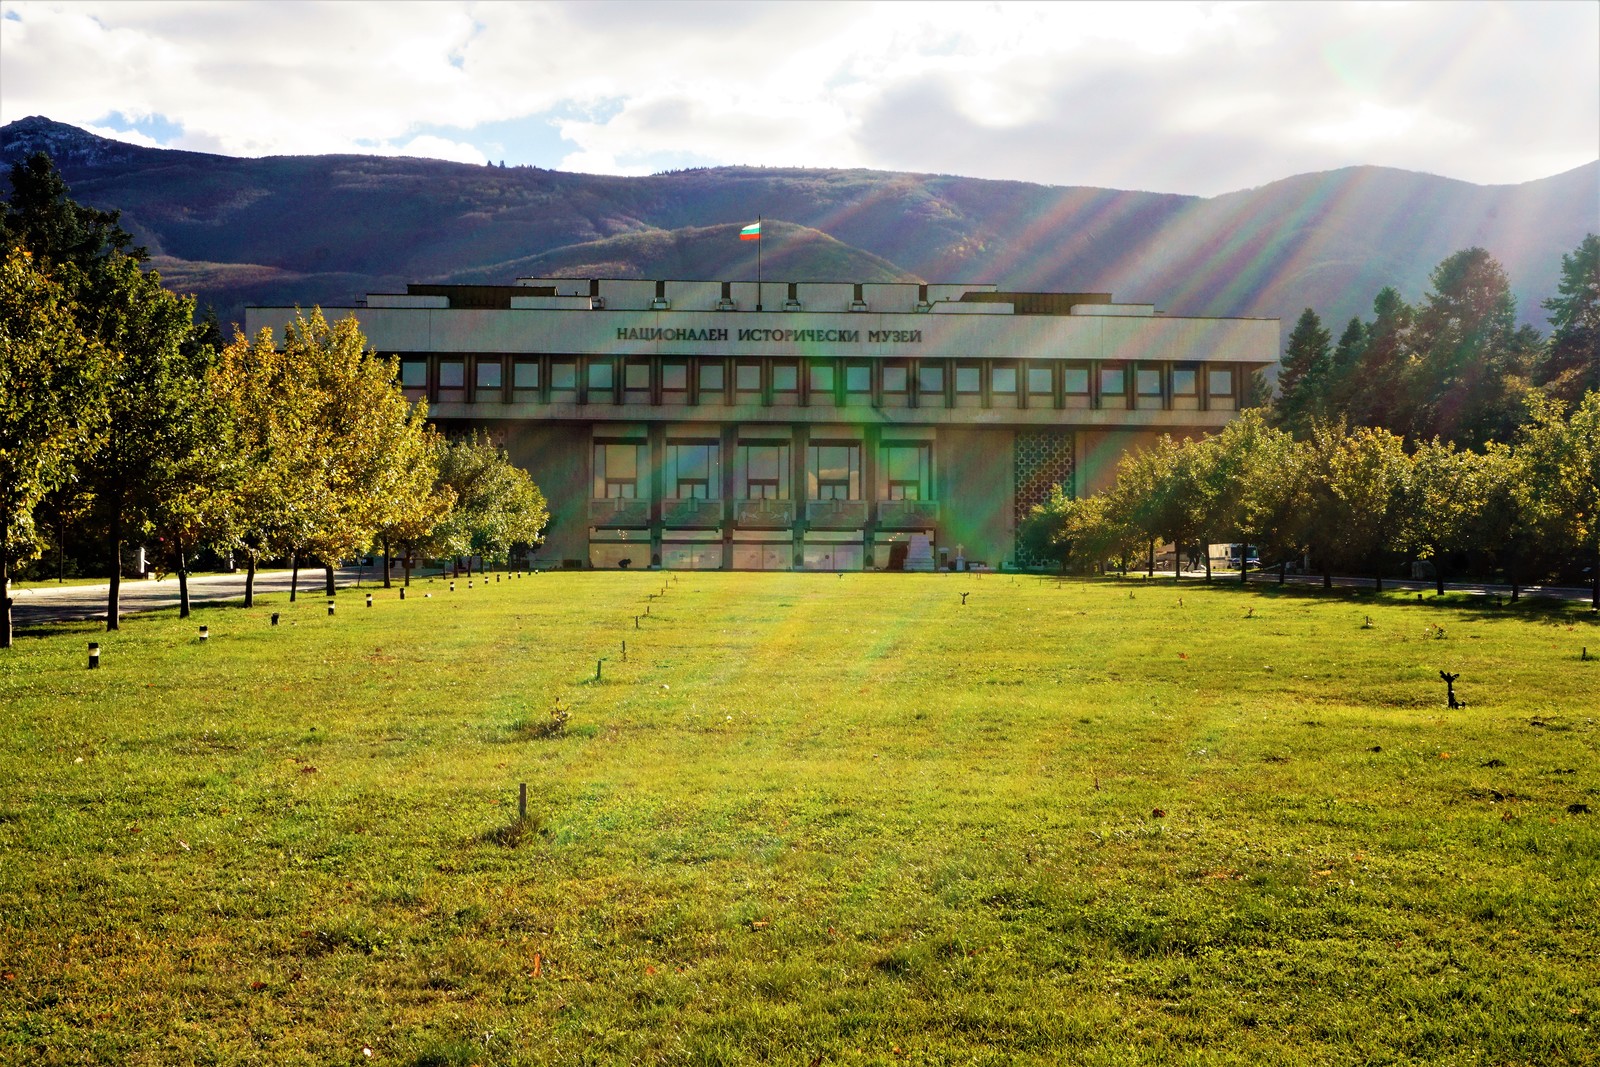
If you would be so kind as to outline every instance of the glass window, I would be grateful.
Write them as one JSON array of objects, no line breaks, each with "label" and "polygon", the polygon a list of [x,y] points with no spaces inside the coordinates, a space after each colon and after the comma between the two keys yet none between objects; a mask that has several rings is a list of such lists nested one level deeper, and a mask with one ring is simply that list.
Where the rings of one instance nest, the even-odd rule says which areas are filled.
[{"label": "glass window", "polygon": [[608,360],[595,360],[588,364],[587,376],[588,388],[592,391],[603,391],[612,390],[614,383],[614,365]]},{"label": "glass window", "polygon": [[1196,396],[1198,391],[1198,379],[1196,369],[1179,367],[1172,370],[1172,390],[1175,396]]},{"label": "glass window", "polygon": [[421,389],[426,388],[427,380],[427,365],[426,360],[421,359],[401,360],[400,369],[400,382],[403,389]]},{"label": "glass window", "polygon": [[881,448],[886,478],[887,498],[891,500],[924,500],[932,497],[931,463],[932,459],[932,445],[926,442],[885,442]]},{"label": "glass window", "polygon": [[944,391],[944,369],[942,365],[924,363],[919,366],[918,377],[918,385],[920,393],[924,395],[942,395]]},{"label": "glass window", "polygon": [[812,393],[833,394],[835,387],[835,368],[833,364],[812,364],[810,368],[810,389]]},{"label": "glass window", "polygon": [[501,388],[502,384],[503,365],[500,360],[479,360],[476,365],[476,388],[480,390],[496,390]]},{"label": "glass window", "polygon": [[1231,396],[1234,391],[1234,375],[1231,368],[1218,369],[1214,368],[1209,370],[1208,375],[1209,390],[1211,396],[1222,397]]},{"label": "glass window", "polygon": [[576,390],[576,364],[571,362],[560,361],[551,363],[550,385],[553,390]]},{"label": "glass window", "polygon": [[883,390],[887,393],[903,393],[909,390],[909,372],[907,366],[894,364],[885,364],[882,369]]},{"label": "glass window", "polygon": [[1063,376],[1064,392],[1068,394],[1087,395],[1090,390],[1089,371],[1087,367],[1070,365],[1063,368]]},{"label": "glass window", "polygon": [[737,491],[743,499],[786,500],[790,498],[790,446],[788,442],[747,442],[740,444],[736,475],[738,482]]},{"label": "glass window", "polygon": [[993,366],[991,370],[991,389],[992,393],[1009,394],[1015,394],[1017,390],[1017,371],[1015,367],[1003,366]]},{"label": "glass window", "polygon": [[797,392],[799,387],[798,376],[798,365],[791,363],[773,363],[772,368],[772,387],[775,392]]},{"label": "glass window", "polygon": [[1027,373],[1028,391],[1032,396],[1049,396],[1054,393],[1052,368],[1035,366],[1029,368]]},{"label": "glass window", "polygon": [[664,390],[673,391],[682,391],[687,389],[688,368],[685,363],[667,362],[662,365],[662,386]]},{"label": "glass window", "polygon": [[974,365],[958,365],[955,370],[955,384],[956,392],[962,394],[977,394],[981,392],[981,369]]},{"label": "glass window", "polygon": [[439,364],[439,385],[441,389],[463,389],[465,382],[465,363],[461,360],[441,360]]},{"label": "glass window", "polygon": [[540,366],[537,361],[529,360],[519,360],[513,364],[513,387],[518,390],[525,389],[537,389],[540,384]]},{"label": "glass window", "polygon": [[630,362],[625,364],[624,375],[624,384],[626,389],[633,390],[648,390],[650,386],[650,364],[643,362]]},{"label": "glass window", "polygon": [[759,363],[739,362],[736,366],[736,389],[741,392],[759,392],[761,388],[761,367]]},{"label": "glass window", "polygon": [[1158,397],[1162,395],[1161,380],[1161,372],[1159,368],[1141,367],[1136,371],[1136,382],[1138,394],[1143,397]]},{"label": "glass window", "polygon": [[855,442],[833,442],[819,441],[811,445],[809,451],[808,475],[811,498],[819,500],[861,500],[860,471],[860,444]]},{"label": "glass window", "polygon": [[666,496],[671,499],[715,500],[720,498],[719,447],[715,440],[669,440],[666,447],[664,479]]},{"label": "glass window", "polygon": [[725,387],[724,364],[720,361],[709,361],[700,363],[699,370],[699,388],[702,393],[714,392],[719,393],[723,391]]},{"label": "glass window", "polygon": [[871,365],[851,363],[847,365],[845,371],[845,383],[847,393],[856,394],[865,394],[871,392]]},{"label": "glass window", "polygon": [[596,442],[594,449],[594,497],[598,499],[634,499],[640,497],[640,456],[644,446],[634,442]]},{"label": "glass window", "polygon": [[1121,395],[1125,393],[1126,384],[1125,373],[1125,368],[1118,366],[1103,366],[1100,371],[1100,395]]}]

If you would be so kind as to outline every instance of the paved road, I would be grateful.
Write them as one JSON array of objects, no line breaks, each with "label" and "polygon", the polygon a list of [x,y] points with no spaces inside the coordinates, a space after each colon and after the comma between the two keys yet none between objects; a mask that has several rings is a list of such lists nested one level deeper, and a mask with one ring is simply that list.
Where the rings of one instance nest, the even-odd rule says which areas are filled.
[{"label": "paved road", "polygon": [[[105,618],[108,584],[65,586],[39,585],[12,589],[14,626],[21,627],[50,622]],[[123,580],[119,593],[121,615],[179,605],[179,583],[175,577],[159,580]],[[243,599],[246,574],[241,570],[234,574],[196,575],[189,578],[191,604]],[[346,567],[336,570],[336,587],[342,589],[363,585],[381,584],[381,568]],[[290,587],[292,571],[286,570],[258,571],[256,578],[256,592],[286,592]],[[326,576],[321,568],[303,568],[299,574],[299,590],[302,595],[321,596]]]}]

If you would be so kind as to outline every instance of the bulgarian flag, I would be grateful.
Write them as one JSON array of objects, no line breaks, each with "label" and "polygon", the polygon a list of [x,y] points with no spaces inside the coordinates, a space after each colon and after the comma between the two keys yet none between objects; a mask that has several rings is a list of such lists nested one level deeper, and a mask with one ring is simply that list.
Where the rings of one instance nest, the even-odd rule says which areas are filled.
[{"label": "bulgarian flag", "polygon": [[749,240],[758,241],[761,236],[761,221],[743,227],[740,233],[740,240],[745,241]]}]

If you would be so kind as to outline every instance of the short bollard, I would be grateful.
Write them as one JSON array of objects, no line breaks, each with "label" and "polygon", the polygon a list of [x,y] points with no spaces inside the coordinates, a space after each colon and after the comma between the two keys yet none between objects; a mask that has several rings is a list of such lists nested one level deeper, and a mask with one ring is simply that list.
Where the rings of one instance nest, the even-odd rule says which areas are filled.
[{"label": "short bollard", "polygon": [[279,625],[280,614],[275,612],[270,615],[270,625],[275,627],[275,626]]},{"label": "short bollard", "polygon": [[406,599],[406,587],[401,587],[399,591],[399,599],[403,601]]},{"label": "short bollard", "polygon": [[495,574],[495,581],[497,585],[500,581],[501,575],[498,573]]},{"label": "short bollard", "polygon": [[473,580],[469,578],[466,586],[470,589],[473,587]]},{"label": "short bollard", "polygon": [[525,783],[519,783],[518,810],[518,817],[519,821],[525,821],[527,817],[527,787]]},{"label": "short bollard", "polygon": [[373,605],[373,597],[370,593],[366,595],[366,607],[370,609]]},{"label": "short bollard", "polygon": [[603,659],[597,660],[595,676],[595,681],[600,682],[602,678],[602,669]]},{"label": "short bollard", "polygon": [[98,642],[90,642],[88,645],[88,658],[87,669],[93,670],[99,668],[100,664],[100,648]]},{"label": "short bollard", "polygon": [[455,590],[455,582],[451,581],[449,584],[449,591],[453,593]]},{"label": "short bollard", "polygon": [[327,606],[327,614],[331,616],[335,615],[335,601],[329,599]]},{"label": "short bollard", "polygon": [[203,625],[199,627],[198,636],[199,640],[203,642],[208,640],[209,635],[208,626]]}]

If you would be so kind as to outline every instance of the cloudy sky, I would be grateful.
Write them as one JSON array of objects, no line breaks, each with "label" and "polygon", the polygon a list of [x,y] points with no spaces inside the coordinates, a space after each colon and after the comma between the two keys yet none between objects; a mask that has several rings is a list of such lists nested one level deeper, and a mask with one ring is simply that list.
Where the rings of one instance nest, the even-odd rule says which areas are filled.
[{"label": "cloudy sky", "polygon": [[37,113],[135,143],[238,155],[349,152],[417,155],[617,174],[721,164],[863,167],[1210,195],[1299,173],[1365,163],[1419,170],[1479,183],[1513,183],[1551,175],[1600,157],[1600,3],[1588,0],[1451,3],[686,3],[628,0],[540,3],[61,2],[0,0],[0,123]]}]

